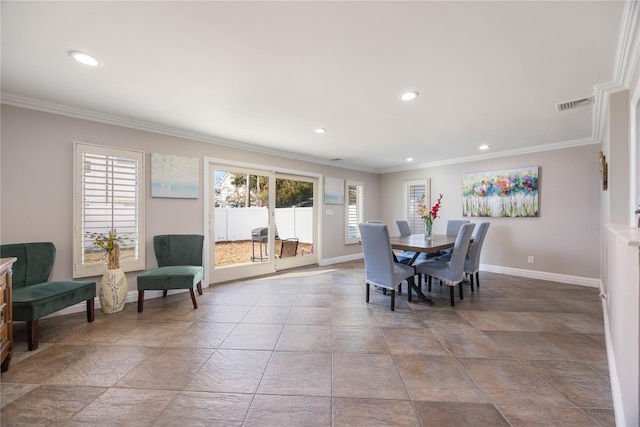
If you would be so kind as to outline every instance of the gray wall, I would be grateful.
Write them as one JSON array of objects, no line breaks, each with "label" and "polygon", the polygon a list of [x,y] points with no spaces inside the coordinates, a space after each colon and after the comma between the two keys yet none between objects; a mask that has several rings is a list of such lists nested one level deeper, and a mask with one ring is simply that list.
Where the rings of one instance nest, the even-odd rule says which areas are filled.
[{"label": "gray wall", "polygon": [[[472,222],[490,221],[491,226],[487,235],[480,262],[489,265],[575,276],[595,279],[599,278],[599,259],[600,189],[598,162],[599,144],[585,146],[429,168],[386,174],[381,178],[381,193],[385,195],[381,208],[382,217],[388,225],[404,216],[402,195],[403,181],[416,179],[431,178],[432,202],[439,193],[444,194],[440,216],[434,224],[434,233],[444,233],[447,219],[462,219],[462,174],[467,173],[533,166],[539,166],[540,215],[536,218],[472,218]],[[527,264],[528,255],[534,256],[535,264]]]},{"label": "gray wall", "polygon": [[[115,147],[145,151],[147,184],[146,212],[147,268],[156,265],[151,242],[153,235],[167,233],[203,233],[204,210],[203,185],[200,199],[173,199],[151,198],[149,189],[150,175],[149,161],[151,152],[202,158],[208,157],[264,165],[268,167],[305,171],[334,177],[357,180],[365,184],[366,216],[376,216],[379,203],[379,175],[305,162],[217,145],[27,109],[2,105],[0,192],[2,199],[0,210],[0,235],[2,243],[45,241],[53,241],[57,249],[57,258],[52,277],[55,280],[70,279],[72,274],[73,142],[77,141]],[[335,212],[333,216],[322,215],[322,256],[326,259],[356,256],[361,253],[360,245],[344,245],[344,205],[326,205]],[[129,289],[135,289],[134,275],[129,275]]]}]

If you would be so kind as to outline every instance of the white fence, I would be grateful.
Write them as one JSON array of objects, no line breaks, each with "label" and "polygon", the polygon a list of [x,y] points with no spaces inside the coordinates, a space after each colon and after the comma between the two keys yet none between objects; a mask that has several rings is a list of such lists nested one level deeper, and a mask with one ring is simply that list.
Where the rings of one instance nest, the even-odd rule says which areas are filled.
[{"label": "white fence", "polygon": [[[268,208],[215,208],[214,228],[216,241],[226,241],[251,240],[251,231],[256,228],[268,226]],[[313,243],[313,207],[292,207],[290,208],[275,208],[275,221],[278,234],[280,238],[298,238],[300,242]]]}]

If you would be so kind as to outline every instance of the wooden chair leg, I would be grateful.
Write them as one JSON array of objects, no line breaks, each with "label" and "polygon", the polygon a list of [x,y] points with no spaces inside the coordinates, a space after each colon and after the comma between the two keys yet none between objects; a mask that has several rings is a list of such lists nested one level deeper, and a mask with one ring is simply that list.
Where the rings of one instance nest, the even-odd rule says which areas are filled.
[{"label": "wooden chair leg", "polygon": [[196,309],[198,308],[196,298],[195,293],[192,287],[190,290],[190,293],[193,304],[195,310]]},{"label": "wooden chair leg", "polygon": [[144,290],[139,290],[138,295],[138,304],[137,311],[139,312],[143,312],[144,294]]},{"label": "wooden chair leg", "polygon": [[32,321],[26,321],[26,328],[27,336],[28,350],[31,351],[38,349],[38,320],[34,320]]},{"label": "wooden chair leg", "polygon": [[415,280],[413,276],[407,279],[408,285],[408,302],[412,302],[412,288],[415,284]]},{"label": "wooden chair leg", "polygon": [[395,290],[391,289],[390,291],[391,301],[391,311],[395,311]]},{"label": "wooden chair leg", "polygon": [[454,292],[454,287],[452,286],[450,286],[450,304],[451,306],[455,306],[455,302],[454,301],[455,297]]},{"label": "wooden chair leg", "polygon": [[163,297],[166,297],[168,292],[169,291],[165,289],[164,291],[163,289]]},{"label": "wooden chair leg", "polygon": [[471,292],[474,292],[474,276],[472,272],[470,275],[469,273],[469,280],[471,288]]},{"label": "wooden chair leg", "polygon": [[461,281],[459,284],[460,299],[463,300],[463,284]]},{"label": "wooden chair leg", "polygon": [[370,297],[370,285],[367,281],[366,286],[366,302],[369,303]]},{"label": "wooden chair leg", "polygon": [[474,273],[476,274],[476,283],[478,288],[480,287],[479,274],[479,272]]},{"label": "wooden chair leg", "polygon": [[428,280],[427,278],[428,284],[428,292],[431,292],[432,288],[432,276],[428,276]]},{"label": "wooden chair leg", "polygon": [[93,322],[95,318],[95,314],[94,305],[95,305],[94,298],[91,298],[86,301],[87,318],[87,322]]},{"label": "wooden chair leg", "polygon": [[202,285],[201,280],[199,283],[198,281],[197,287],[198,293],[199,295],[203,295]]}]

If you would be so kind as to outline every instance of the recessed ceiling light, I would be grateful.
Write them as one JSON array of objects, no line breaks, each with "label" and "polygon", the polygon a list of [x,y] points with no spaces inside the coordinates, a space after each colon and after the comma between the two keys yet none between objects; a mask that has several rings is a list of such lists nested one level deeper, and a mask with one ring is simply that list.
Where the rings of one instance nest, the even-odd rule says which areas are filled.
[{"label": "recessed ceiling light", "polygon": [[95,67],[101,63],[93,56],[83,52],[77,51],[69,51],[68,53],[72,58],[81,63],[85,65]]},{"label": "recessed ceiling light", "polygon": [[411,92],[406,92],[401,95],[400,98],[400,99],[404,101],[408,101],[413,100],[418,97],[419,93],[415,91],[409,91]]},{"label": "recessed ceiling light", "polygon": [[490,145],[484,144],[486,145],[482,145],[478,147],[481,150],[486,150],[490,148],[492,146]]},{"label": "recessed ceiling light", "polygon": [[409,157],[405,159],[407,163],[408,162],[413,162],[414,160],[414,158],[410,157]]},{"label": "recessed ceiling light", "polygon": [[315,129],[315,131],[317,134],[322,134],[327,132],[328,131],[324,128],[319,128]]}]

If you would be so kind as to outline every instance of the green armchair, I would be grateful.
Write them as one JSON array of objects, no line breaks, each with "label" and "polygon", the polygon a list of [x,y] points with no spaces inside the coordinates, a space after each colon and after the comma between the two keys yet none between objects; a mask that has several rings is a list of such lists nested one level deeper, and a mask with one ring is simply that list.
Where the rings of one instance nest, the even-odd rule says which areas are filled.
[{"label": "green armchair", "polygon": [[0,257],[14,257],[18,259],[13,267],[13,282],[12,297],[13,321],[26,321],[27,342],[29,352],[38,348],[38,319],[86,300],[87,322],[94,322],[94,299],[96,295],[96,281],[48,281],[55,262],[56,249],[53,243],[49,242],[32,243],[7,244],[0,246]]},{"label": "green armchair", "polygon": [[204,235],[159,235],[153,237],[154,249],[158,267],[144,272],[137,277],[138,299],[138,312],[143,312],[144,296],[145,290],[162,290],[165,297],[168,289],[189,289],[194,308],[198,309],[194,289],[198,290],[199,296],[203,294],[201,283],[204,277],[203,260],[203,251]]}]

